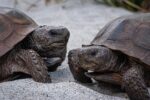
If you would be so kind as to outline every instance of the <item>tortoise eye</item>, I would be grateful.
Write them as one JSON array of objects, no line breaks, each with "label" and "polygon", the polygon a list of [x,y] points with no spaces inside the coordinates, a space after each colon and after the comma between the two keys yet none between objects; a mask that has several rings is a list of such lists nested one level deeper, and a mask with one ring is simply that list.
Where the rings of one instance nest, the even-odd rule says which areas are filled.
[{"label": "tortoise eye", "polygon": [[48,35],[55,36],[59,34],[55,31],[51,30],[48,32],[50,34]]},{"label": "tortoise eye", "polygon": [[91,56],[96,56],[97,52],[96,54],[96,51],[92,51],[91,54]]}]

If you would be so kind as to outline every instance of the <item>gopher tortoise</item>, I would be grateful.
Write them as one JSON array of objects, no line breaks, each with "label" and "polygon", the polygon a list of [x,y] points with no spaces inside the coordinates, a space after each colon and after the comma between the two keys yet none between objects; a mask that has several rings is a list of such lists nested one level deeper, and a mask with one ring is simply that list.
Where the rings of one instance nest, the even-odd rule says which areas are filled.
[{"label": "gopher tortoise", "polygon": [[150,74],[150,14],[138,14],[140,15],[136,15],[124,16],[116,19],[107,24],[97,35],[92,42],[88,45],[83,45],[82,48],[75,49],[70,51],[68,57],[70,69],[75,79],[75,80],[79,81],[83,83],[91,83],[93,79],[99,82],[104,82],[121,86],[127,93],[130,99],[133,100],[150,100],[150,96],[148,91],[147,86],[149,86]]},{"label": "gopher tortoise", "polygon": [[0,7],[0,82],[16,79],[19,76],[23,74],[28,75],[38,82],[50,82],[51,80],[48,74],[48,70],[50,71],[54,71],[61,64],[65,57],[66,53],[66,48],[69,36],[69,32],[67,28],[61,26],[59,27],[49,26],[43,25],[45,26],[40,26],[36,24],[33,20],[22,12],[19,11],[15,9],[10,8]]}]

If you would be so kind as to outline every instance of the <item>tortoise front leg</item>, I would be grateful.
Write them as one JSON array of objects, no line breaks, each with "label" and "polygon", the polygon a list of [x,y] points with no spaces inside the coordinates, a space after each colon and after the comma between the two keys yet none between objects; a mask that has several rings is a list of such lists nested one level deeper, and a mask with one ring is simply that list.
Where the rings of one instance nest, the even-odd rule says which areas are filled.
[{"label": "tortoise front leg", "polygon": [[68,58],[68,62],[71,73],[72,72],[74,79],[80,82],[85,83],[92,83],[92,82],[91,78],[90,78],[85,75],[85,71],[86,73],[87,71],[80,67],[79,63],[78,59],[79,60],[76,54],[75,55],[75,50],[73,50],[69,52]]},{"label": "tortoise front leg", "polygon": [[122,85],[124,89],[125,87],[125,91],[126,91],[128,95],[131,100],[150,100],[150,96],[147,88],[143,78],[144,70],[143,72],[142,66],[137,65],[139,64],[132,63],[132,67],[125,72],[123,76],[123,83]]},{"label": "tortoise front leg", "polygon": [[31,76],[35,81],[40,82],[51,82],[51,80],[48,74],[48,71],[46,66],[43,60],[35,51],[30,49],[28,50],[21,49],[21,50],[16,51],[11,53],[8,58],[9,58],[7,62],[8,64],[10,60],[13,64],[12,65],[8,65],[9,68],[12,74],[17,72],[21,72],[26,74],[31,75]]}]

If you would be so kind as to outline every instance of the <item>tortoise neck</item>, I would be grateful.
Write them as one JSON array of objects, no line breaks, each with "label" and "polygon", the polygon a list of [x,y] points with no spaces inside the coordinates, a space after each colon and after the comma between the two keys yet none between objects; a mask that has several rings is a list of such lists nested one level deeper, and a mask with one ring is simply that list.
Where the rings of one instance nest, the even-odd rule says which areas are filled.
[{"label": "tortoise neck", "polygon": [[31,45],[30,40],[31,36],[32,38],[32,33],[28,34],[30,35],[27,35],[25,39],[24,38],[20,44],[21,48],[24,49],[30,49],[30,43]]},{"label": "tortoise neck", "polygon": [[121,52],[115,51],[113,52],[112,52],[109,63],[108,62],[108,66],[107,64],[109,70],[115,72],[120,72],[125,69],[124,68],[124,67],[127,62],[127,58],[126,55],[122,54]]}]

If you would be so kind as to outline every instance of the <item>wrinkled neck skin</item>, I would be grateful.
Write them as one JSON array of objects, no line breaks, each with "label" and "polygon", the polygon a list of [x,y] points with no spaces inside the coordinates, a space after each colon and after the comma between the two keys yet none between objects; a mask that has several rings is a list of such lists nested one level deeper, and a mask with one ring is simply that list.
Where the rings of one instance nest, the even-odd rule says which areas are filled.
[{"label": "wrinkled neck skin", "polygon": [[108,62],[106,62],[104,66],[106,67],[103,67],[102,71],[115,72],[123,73],[127,68],[127,64],[128,60],[127,62],[127,57],[123,54],[121,52],[115,51],[111,51],[111,49],[108,53],[108,55],[110,59],[109,58]]}]

